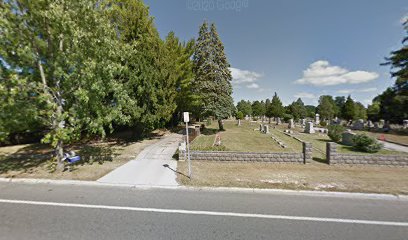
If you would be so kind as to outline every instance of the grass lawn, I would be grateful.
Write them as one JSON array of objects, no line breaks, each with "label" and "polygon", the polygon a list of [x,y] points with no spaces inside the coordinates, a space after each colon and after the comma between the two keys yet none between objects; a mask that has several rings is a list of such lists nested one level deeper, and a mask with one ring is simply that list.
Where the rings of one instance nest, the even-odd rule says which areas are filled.
[{"label": "grass lawn", "polygon": [[178,162],[178,171],[183,173],[178,175],[178,182],[183,185],[194,186],[229,187],[268,188],[273,188],[303,190],[316,190],[335,191],[358,192],[399,194],[408,194],[408,168],[385,167],[369,166],[331,166],[324,164],[285,164],[263,163],[214,162],[208,161],[192,161],[192,181],[181,174],[187,174],[187,162]]},{"label": "grass lawn", "polygon": [[[226,130],[218,133],[221,135],[221,141],[223,146],[225,146],[225,150],[230,151],[253,152],[284,152],[301,151],[302,144],[293,139],[274,129],[270,128],[271,134],[263,134],[258,131],[254,131],[254,129],[259,129],[259,124],[251,123],[247,121],[242,121],[242,125],[238,127],[236,121],[225,121],[224,125]],[[208,126],[206,130],[192,142],[191,147],[192,149],[201,150],[207,150],[212,148],[217,131],[218,124],[214,122],[212,125]],[[278,143],[273,140],[271,133],[287,144],[290,147],[284,148],[280,147]]]},{"label": "grass lawn", "polygon": [[[319,133],[312,134],[302,133],[295,133],[296,136],[304,141],[312,143],[314,149],[313,153],[313,157],[318,158],[324,159],[325,157],[326,147],[326,143],[331,141],[329,137],[327,135]],[[337,144],[337,150],[339,153],[352,154],[403,154],[407,154],[402,152],[394,151],[383,149],[376,153],[367,153],[355,150],[354,148],[350,146],[346,146],[341,144]]]},{"label": "grass lawn", "polygon": [[158,141],[163,132],[158,132],[150,138],[138,141],[133,141],[125,142],[118,139],[109,139],[102,141],[92,142],[70,146],[68,150],[74,150],[77,154],[81,156],[81,160],[72,166],[70,171],[52,171],[55,164],[52,160],[52,149],[47,145],[35,144],[31,144],[0,147],[0,177],[14,178],[30,178],[53,179],[84,180],[96,180],[132,159],[147,146]]},{"label": "grass lawn", "polygon": [[356,131],[354,132],[360,133],[364,133],[378,139],[381,135],[384,135],[385,139],[392,142],[397,143],[408,146],[408,135],[405,135],[393,133],[384,133],[378,132],[360,131]]}]

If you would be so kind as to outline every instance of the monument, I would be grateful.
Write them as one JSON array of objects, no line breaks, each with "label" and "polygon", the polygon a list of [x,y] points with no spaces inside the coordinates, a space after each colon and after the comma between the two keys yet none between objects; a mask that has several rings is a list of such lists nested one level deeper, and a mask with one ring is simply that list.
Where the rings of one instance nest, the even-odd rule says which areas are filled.
[{"label": "monument", "polygon": [[313,122],[310,121],[306,123],[306,125],[305,132],[311,134],[311,133],[315,133],[315,130],[313,126]]},{"label": "monument", "polygon": [[352,146],[353,144],[353,139],[355,135],[356,134],[350,131],[352,130],[347,130],[346,132],[342,133],[342,144],[349,146]]},{"label": "monument", "polygon": [[317,114],[315,116],[315,123],[316,125],[320,124],[320,116],[321,115]]},{"label": "monument", "polygon": [[358,119],[360,120],[355,121],[353,125],[353,129],[356,130],[363,130],[364,128],[364,120],[362,119]]},{"label": "monument", "polygon": [[403,120],[403,129],[407,129],[408,127],[408,120]]},{"label": "monument", "polygon": [[295,128],[294,120],[292,119],[289,120],[288,128],[291,129]]},{"label": "monument", "polygon": [[277,117],[276,120],[276,125],[280,125],[281,124],[281,120],[280,117]]},{"label": "monument", "polygon": [[269,131],[269,125],[264,125],[264,131],[262,131],[266,134],[267,134],[271,133]]}]

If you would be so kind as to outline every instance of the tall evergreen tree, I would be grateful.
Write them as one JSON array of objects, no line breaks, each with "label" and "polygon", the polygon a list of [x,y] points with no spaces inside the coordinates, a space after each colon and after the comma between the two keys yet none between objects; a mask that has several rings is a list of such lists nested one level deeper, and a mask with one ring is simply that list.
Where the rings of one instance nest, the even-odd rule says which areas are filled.
[{"label": "tall evergreen tree", "polygon": [[355,104],[353,100],[349,94],[345,103],[343,114],[344,118],[348,120],[352,120],[355,119],[356,113],[356,109]]},{"label": "tall evergreen tree", "polygon": [[257,100],[253,102],[252,105],[253,116],[255,116],[260,117],[264,115],[264,110],[263,106],[264,107],[260,101]]},{"label": "tall evergreen tree", "polygon": [[199,96],[202,104],[203,114],[208,116],[213,115],[218,121],[220,131],[224,129],[223,120],[231,115],[234,108],[232,96],[232,87],[231,83],[232,77],[231,73],[229,69],[229,64],[226,57],[223,44],[220,39],[214,24],[208,29],[208,25],[205,21],[200,28],[199,35],[197,42],[193,59],[195,65],[194,69],[195,75],[194,88]]},{"label": "tall evergreen tree", "polygon": [[392,70],[391,72],[391,76],[396,79],[394,86],[387,89],[381,95],[377,96],[374,100],[376,102],[380,102],[380,116],[383,118],[395,123],[401,123],[403,120],[408,119],[408,44],[407,46],[408,38],[408,19],[403,24],[406,31],[407,36],[405,36],[402,42],[403,45],[401,49],[391,52],[391,56],[385,60],[388,60],[384,65],[391,65]]},{"label": "tall evergreen tree", "polygon": [[289,112],[294,118],[296,120],[297,120],[301,118],[305,118],[306,116],[306,109],[302,100],[300,99],[302,98],[298,98],[298,99],[288,106]]},{"label": "tall evergreen tree", "polygon": [[324,96],[320,96],[319,100],[318,111],[322,119],[332,119],[335,115],[337,111],[337,108],[332,96],[328,95],[322,95]]},{"label": "tall evergreen tree", "polygon": [[266,116],[270,117],[269,116],[277,118],[278,117],[283,117],[285,110],[281,101],[276,92],[275,93],[272,99],[271,104],[270,104],[268,109],[267,110],[268,115]]}]

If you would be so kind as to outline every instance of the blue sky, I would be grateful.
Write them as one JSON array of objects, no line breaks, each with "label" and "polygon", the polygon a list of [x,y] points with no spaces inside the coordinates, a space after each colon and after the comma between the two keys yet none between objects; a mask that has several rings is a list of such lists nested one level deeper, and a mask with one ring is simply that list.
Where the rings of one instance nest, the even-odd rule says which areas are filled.
[{"label": "blue sky", "polygon": [[351,94],[353,98],[365,104],[370,103],[372,98],[393,84],[394,80],[389,77],[389,67],[380,65],[389,52],[401,47],[401,41],[405,34],[400,21],[408,15],[408,1],[398,0],[387,1],[373,0],[344,0],[338,1],[324,0],[153,0],[144,0],[155,19],[155,23],[162,37],[172,30],[183,40],[197,37],[199,25],[205,20],[215,23],[221,38],[224,43],[227,56],[232,67],[234,92],[233,97],[236,102],[242,99],[251,100],[271,98],[275,90],[286,105],[300,96],[306,104],[317,104],[318,96],[324,94],[338,96]]}]

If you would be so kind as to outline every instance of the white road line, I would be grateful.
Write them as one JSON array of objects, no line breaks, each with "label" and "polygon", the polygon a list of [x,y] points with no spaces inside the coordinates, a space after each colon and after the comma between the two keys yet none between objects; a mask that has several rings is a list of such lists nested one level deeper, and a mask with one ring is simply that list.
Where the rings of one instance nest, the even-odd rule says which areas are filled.
[{"label": "white road line", "polygon": [[142,212],[165,213],[195,215],[220,216],[231,217],[253,218],[270,219],[290,220],[299,221],[329,222],[336,223],[344,223],[359,224],[374,225],[399,226],[408,227],[408,222],[379,221],[365,220],[350,219],[328,218],[312,217],[279,215],[259,214],[241,213],[225,212],[203,211],[172,209],[147,208],[135,207],[114,206],[100,205],[77,204],[73,203],[44,202],[40,201],[11,200],[9,199],[0,199],[0,203],[22,204],[31,205],[49,206],[82,208],[115,210],[134,211]]}]

